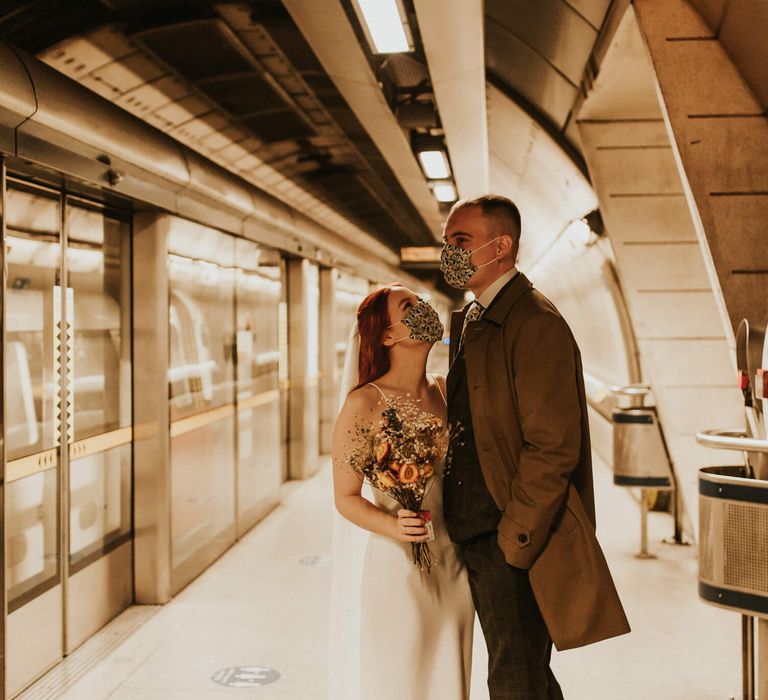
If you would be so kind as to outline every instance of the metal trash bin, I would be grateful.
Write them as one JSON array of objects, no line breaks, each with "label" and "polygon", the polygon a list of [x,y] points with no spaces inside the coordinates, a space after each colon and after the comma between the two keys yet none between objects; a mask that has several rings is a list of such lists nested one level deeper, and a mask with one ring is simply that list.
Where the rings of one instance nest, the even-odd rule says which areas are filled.
[{"label": "metal trash bin", "polygon": [[660,489],[669,490],[674,488],[668,454],[661,433],[655,408],[631,408],[614,411],[612,415],[613,429],[613,478],[616,485],[638,487],[644,489]]},{"label": "metal trash bin", "polygon": [[745,466],[716,466],[700,469],[699,477],[699,596],[709,603],[749,614],[768,618],[768,481],[746,478]]},{"label": "metal trash bin", "polygon": [[[669,456],[663,437],[655,408],[643,405],[651,390],[649,385],[637,384],[624,387],[615,387],[611,390],[618,402],[626,404],[612,412],[613,434],[613,483],[623,487],[636,487],[641,489],[640,508],[640,549],[636,557],[644,559],[656,558],[648,550],[647,524],[648,520],[648,491],[674,491],[676,483]],[[678,505],[675,499],[675,530],[674,543],[683,544]]]},{"label": "metal trash bin", "polygon": [[[761,654],[768,658],[763,640],[768,641],[768,480],[757,478],[747,459],[742,465],[707,467],[699,470],[699,597],[707,603],[739,612],[742,616],[742,658],[743,700],[756,699],[754,618],[759,617],[760,645]],[[708,447],[738,451],[745,455],[768,454],[768,440],[748,436],[740,429],[706,430],[696,436],[698,442]],[[768,697],[768,664],[763,665],[758,680],[760,697]]]}]

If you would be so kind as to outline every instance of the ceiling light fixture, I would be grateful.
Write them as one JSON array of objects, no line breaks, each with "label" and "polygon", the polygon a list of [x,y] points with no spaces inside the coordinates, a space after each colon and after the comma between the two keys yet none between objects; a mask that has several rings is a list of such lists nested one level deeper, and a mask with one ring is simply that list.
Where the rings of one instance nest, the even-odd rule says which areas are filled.
[{"label": "ceiling light fixture", "polygon": [[419,152],[418,156],[425,174],[428,179],[444,179],[450,177],[450,170],[446,154],[440,150],[425,150]]},{"label": "ceiling light fixture", "polygon": [[456,190],[453,184],[448,182],[436,183],[433,187],[433,192],[438,202],[445,203],[454,202],[457,198]]},{"label": "ceiling light fixture", "polygon": [[431,263],[438,265],[440,264],[442,247],[438,246],[407,246],[400,249],[401,262],[406,263],[427,264]]},{"label": "ceiling light fixture", "polygon": [[355,9],[372,51],[377,54],[410,52],[413,48],[413,43],[405,12],[400,0],[354,0]]}]

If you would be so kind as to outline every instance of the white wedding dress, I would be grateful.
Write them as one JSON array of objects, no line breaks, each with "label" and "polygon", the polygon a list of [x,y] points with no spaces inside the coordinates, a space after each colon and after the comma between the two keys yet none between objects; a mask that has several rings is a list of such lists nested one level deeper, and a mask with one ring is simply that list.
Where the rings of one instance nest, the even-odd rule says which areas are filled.
[{"label": "white wedding dress", "polygon": [[[429,543],[435,562],[430,573],[422,573],[413,562],[411,544],[374,534],[369,537],[364,557],[361,592],[360,700],[465,700],[469,698],[473,629],[475,614],[466,572],[445,529],[442,505],[442,465],[437,465],[431,486],[422,508],[432,512],[435,539]],[[384,493],[374,491],[375,504],[395,515],[401,506]]]}]

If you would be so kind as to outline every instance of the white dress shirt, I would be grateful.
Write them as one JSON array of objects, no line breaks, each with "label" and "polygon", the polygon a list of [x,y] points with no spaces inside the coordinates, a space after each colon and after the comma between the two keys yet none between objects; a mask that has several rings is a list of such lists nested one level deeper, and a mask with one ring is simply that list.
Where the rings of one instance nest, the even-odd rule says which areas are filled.
[{"label": "white dress shirt", "polygon": [[502,289],[517,275],[518,271],[516,267],[513,267],[488,286],[480,296],[476,298],[476,303],[480,304],[483,312],[487,309]]}]

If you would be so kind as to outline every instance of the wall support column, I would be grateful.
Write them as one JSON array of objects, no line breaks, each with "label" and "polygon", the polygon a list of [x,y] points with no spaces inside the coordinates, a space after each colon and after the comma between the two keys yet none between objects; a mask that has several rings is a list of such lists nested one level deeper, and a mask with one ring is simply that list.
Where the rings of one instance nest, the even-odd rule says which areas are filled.
[{"label": "wall support column", "polygon": [[5,383],[6,313],[5,292],[7,283],[6,240],[6,214],[5,203],[6,181],[6,166],[4,158],[0,154],[0,368],[0,400],[3,404],[0,408],[0,475],[0,611],[2,618],[0,625],[0,698],[6,697],[8,671],[7,666],[7,619],[8,615],[6,571],[7,570],[6,549],[5,503],[6,499],[6,443],[5,439],[6,421]]},{"label": "wall support column", "polygon": [[319,349],[320,363],[320,453],[325,454],[330,454],[332,429],[338,409],[338,397],[335,390],[336,384],[335,378],[336,366],[335,332],[336,304],[335,300],[338,272],[332,268],[322,268],[319,274],[320,284],[319,335],[320,345]]},{"label": "wall support column", "polygon": [[287,266],[288,287],[289,367],[289,479],[304,479],[315,473],[318,467],[319,437],[319,275],[318,266],[305,259],[290,259]]},{"label": "wall support column", "polygon": [[613,250],[640,352],[644,381],[650,383],[685,505],[687,531],[695,536],[698,526],[698,469],[724,458],[726,465],[733,455],[719,454],[697,444],[694,437],[700,429],[740,423],[743,415],[743,401],[735,381],[735,362],[728,345],[728,334],[722,320],[722,298],[718,288],[713,288],[706,264],[708,250],[697,235],[655,86],[655,77],[631,6],[622,18],[601,65],[600,72],[576,118],[584,154]]},{"label": "wall support column", "polygon": [[134,217],[133,233],[134,361],[134,516],[135,595],[137,604],[161,604],[170,600],[171,568],[171,498],[170,487],[168,373],[169,352],[168,337],[168,276],[167,247],[170,218],[157,212],[138,212]]},{"label": "wall support column", "polygon": [[688,203],[698,235],[707,243],[711,255],[710,272],[722,291],[732,344],[733,332],[742,318],[749,318],[753,324],[763,324],[768,313],[768,267],[766,263],[764,222],[768,219],[768,118],[721,43],[695,9],[686,0],[635,0],[637,19],[655,70],[664,115],[678,162]]}]

